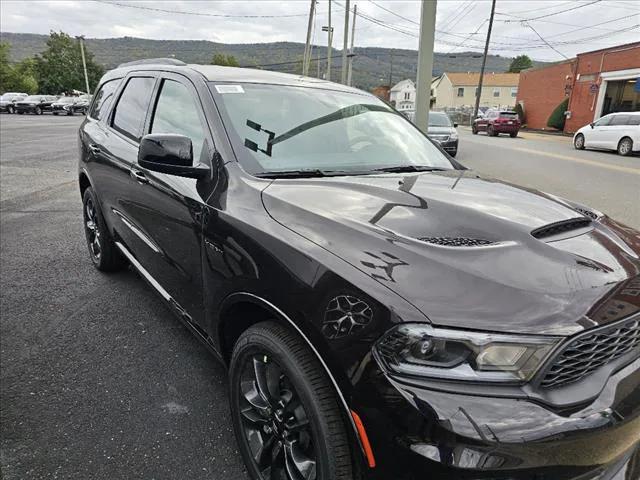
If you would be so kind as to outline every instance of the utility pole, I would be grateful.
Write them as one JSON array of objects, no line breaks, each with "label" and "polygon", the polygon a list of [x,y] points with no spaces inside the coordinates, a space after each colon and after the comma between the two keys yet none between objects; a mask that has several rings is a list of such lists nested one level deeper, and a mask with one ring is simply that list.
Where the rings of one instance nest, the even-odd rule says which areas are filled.
[{"label": "utility pole", "polygon": [[344,27],[343,44],[342,56],[341,71],[341,83],[346,85],[347,81],[347,56],[348,38],[349,22],[350,4],[350,0],[346,0],[345,13]]},{"label": "utility pole", "polygon": [[348,61],[348,66],[347,85],[352,86],[352,71],[353,57],[355,56],[354,51],[354,45],[355,27],[357,12],[357,5],[358,4],[354,5],[352,27],[351,40],[351,44],[349,56]]},{"label": "utility pole", "polygon": [[474,111],[472,121],[477,117],[478,113],[483,83],[483,79],[490,40],[495,9],[496,4],[496,0],[492,0],[492,5],[487,34],[481,68],[476,96],[475,103]]},{"label": "utility pole", "polygon": [[86,89],[86,93],[88,94],[92,93],[90,91],[88,78],[84,48],[84,36],[77,36],[76,38],[79,40],[81,52],[83,66],[85,82]]},{"label": "utility pole", "polygon": [[420,28],[419,53],[417,79],[416,106],[415,124],[420,130],[426,134],[428,129],[428,121],[430,104],[432,76],[434,41],[436,17],[436,0],[430,1],[422,1]]},{"label": "utility pole", "polygon": [[390,61],[389,74],[389,78],[388,82],[390,87],[392,87],[393,65],[393,51],[390,51]]},{"label": "utility pole", "polygon": [[310,46],[314,14],[315,14],[315,8],[316,0],[311,0],[309,17],[305,48],[304,52],[303,61],[303,68],[302,75],[307,76],[309,69],[311,57],[311,44]]},{"label": "utility pole", "polygon": [[327,50],[327,80],[331,81],[331,52],[333,41],[333,28],[331,25],[331,0],[329,0],[329,27],[322,27],[322,31],[328,33],[329,41],[329,47]]}]

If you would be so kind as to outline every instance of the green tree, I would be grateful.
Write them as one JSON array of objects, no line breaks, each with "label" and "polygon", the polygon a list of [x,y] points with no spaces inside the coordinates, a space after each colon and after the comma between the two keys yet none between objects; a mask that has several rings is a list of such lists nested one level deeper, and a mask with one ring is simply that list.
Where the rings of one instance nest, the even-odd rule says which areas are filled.
[{"label": "green tree", "polygon": [[9,58],[10,46],[6,43],[0,43],[0,93],[9,91],[30,93],[37,93],[38,85],[34,68],[34,60],[31,58],[26,59],[14,65],[10,65]]},{"label": "green tree", "polygon": [[211,65],[229,66],[234,67],[239,67],[239,64],[235,57],[231,55],[218,54],[214,54],[214,55],[211,61]]},{"label": "green tree", "polygon": [[547,126],[558,129],[559,130],[563,130],[564,128],[566,118],[565,113],[567,111],[569,100],[570,99],[566,98],[554,109],[549,118],[547,122]]},{"label": "green tree", "polygon": [[523,70],[533,67],[533,63],[530,57],[526,55],[521,55],[514,58],[511,62],[507,73],[518,73]]},{"label": "green tree", "polygon": [[[63,32],[56,33],[52,31],[47,42],[47,48],[42,55],[35,55],[35,67],[41,92],[43,93],[56,94],[74,89],[84,91],[85,85],[81,52],[79,42]],[[104,72],[103,68],[94,61],[93,55],[85,46],[85,54],[90,91],[93,91]]]},{"label": "green tree", "polygon": [[514,109],[518,116],[521,123],[524,124],[526,123],[526,119],[525,112],[523,108],[521,103],[517,103]]}]

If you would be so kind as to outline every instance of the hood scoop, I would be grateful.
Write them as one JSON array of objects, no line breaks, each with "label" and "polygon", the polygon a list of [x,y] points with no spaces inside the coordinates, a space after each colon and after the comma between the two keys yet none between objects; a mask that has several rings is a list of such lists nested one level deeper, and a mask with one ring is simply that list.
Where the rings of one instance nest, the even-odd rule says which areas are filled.
[{"label": "hood scoop", "polygon": [[422,237],[418,240],[428,243],[441,246],[454,247],[480,247],[494,244],[495,242],[485,239],[461,237]]},{"label": "hood scoop", "polygon": [[538,239],[548,239],[551,237],[556,237],[568,233],[577,233],[576,231],[590,227],[592,222],[590,218],[583,217],[581,218],[574,218],[556,222],[534,229],[531,233],[532,236]]}]

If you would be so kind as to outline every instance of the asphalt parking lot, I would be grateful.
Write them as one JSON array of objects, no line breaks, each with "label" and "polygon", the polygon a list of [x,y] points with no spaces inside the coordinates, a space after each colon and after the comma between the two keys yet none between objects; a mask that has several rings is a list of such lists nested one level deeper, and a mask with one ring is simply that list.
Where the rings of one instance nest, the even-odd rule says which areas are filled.
[{"label": "asphalt parking lot", "polygon": [[[76,183],[76,133],[82,117],[0,115],[0,309],[0,418],[1,422],[0,457],[1,477],[6,480],[39,479],[246,479],[229,420],[225,370],[162,304],[154,292],[132,271],[108,275],[99,273],[92,267],[84,242],[81,219],[81,202]],[[640,227],[640,157],[623,159],[604,152],[575,152],[566,140],[524,135],[518,139],[473,136],[462,129],[459,161],[484,173],[585,202],[633,226]]]},{"label": "asphalt parking lot", "polygon": [[2,433],[0,443],[0,477],[6,480],[53,479],[246,479],[229,419],[226,372],[202,345],[180,324],[139,277],[131,271],[112,275],[101,274],[92,267],[84,242],[81,218],[81,202],[76,183],[76,133],[82,117],[22,116],[4,114],[0,116],[0,306],[0,419]]}]

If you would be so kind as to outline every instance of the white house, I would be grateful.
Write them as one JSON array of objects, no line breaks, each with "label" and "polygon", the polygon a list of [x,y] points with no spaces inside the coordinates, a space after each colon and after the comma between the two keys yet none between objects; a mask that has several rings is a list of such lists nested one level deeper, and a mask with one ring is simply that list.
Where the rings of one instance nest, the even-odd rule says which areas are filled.
[{"label": "white house", "polygon": [[407,110],[415,110],[416,94],[416,87],[414,83],[411,79],[405,79],[393,86],[390,91],[390,103],[395,106],[396,109],[400,111]]}]

